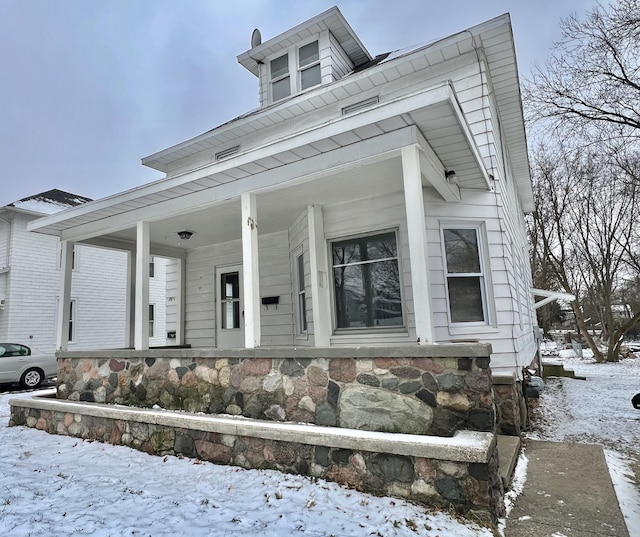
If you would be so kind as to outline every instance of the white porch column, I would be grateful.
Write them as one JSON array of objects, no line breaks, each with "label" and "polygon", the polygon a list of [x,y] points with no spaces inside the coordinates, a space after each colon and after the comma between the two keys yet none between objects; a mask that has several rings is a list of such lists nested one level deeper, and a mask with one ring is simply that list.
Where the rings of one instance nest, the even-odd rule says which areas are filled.
[{"label": "white porch column", "polygon": [[433,343],[433,331],[431,317],[431,310],[429,282],[429,268],[427,250],[426,219],[424,209],[419,150],[417,145],[413,145],[402,148],[403,178],[410,258],[410,263],[415,321],[416,336],[418,344]]},{"label": "white porch column", "polygon": [[69,241],[61,241],[61,255],[60,278],[59,298],[57,306],[56,349],[62,351],[68,351],[69,335],[69,324],[71,312],[71,291],[74,243]]},{"label": "white porch column", "polygon": [[136,251],[133,249],[128,252],[127,265],[127,283],[126,306],[125,340],[125,346],[129,348],[135,348],[135,342],[134,336],[135,332],[135,300],[136,278]]},{"label": "white porch column", "polygon": [[135,262],[135,294],[134,347],[137,350],[145,350],[149,348],[149,271],[150,249],[150,233],[149,222],[137,222],[137,229],[136,251]]},{"label": "white porch column", "polygon": [[186,262],[184,257],[176,260],[176,280],[177,284],[176,293],[176,345],[185,345],[185,328],[184,324],[185,316],[185,295],[186,275],[185,266]]},{"label": "white porch column", "polygon": [[316,347],[330,347],[331,321],[331,316],[329,282],[329,276],[327,272],[329,266],[324,233],[324,224],[322,208],[314,205],[309,205],[307,209],[309,241],[310,273],[314,343]]},{"label": "white porch column", "polygon": [[244,323],[245,333],[245,348],[252,348],[259,347],[261,342],[260,296],[259,279],[258,240],[257,215],[257,203],[255,193],[242,193],[241,198],[242,238],[243,266]]}]

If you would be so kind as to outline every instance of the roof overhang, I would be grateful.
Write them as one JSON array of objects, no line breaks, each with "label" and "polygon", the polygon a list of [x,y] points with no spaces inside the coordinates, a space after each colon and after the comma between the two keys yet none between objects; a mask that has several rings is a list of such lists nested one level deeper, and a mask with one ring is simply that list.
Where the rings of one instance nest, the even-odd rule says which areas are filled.
[{"label": "roof overhang", "polygon": [[[326,123],[243,152],[225,160],[214,162],[196,169],[69,210],[63,213],[42,218],[28,225],[30,230],[59,236],[66,240],[85,240],[130,228],[140,221],[157,222],[210,207],[237,198],[245,191],[264,192],[289,186],[339,172],[347,168],[361,167],[375,159],[396,157],[402,147],[415,144],[422,149],[426,186],[433,186],[445,200],[458,200],[457,186],[490,189],[489,176],[451,84],[443,84],[376,105],[348,116],[340,116]],[[459,185],[453,187],[444,183],[444,170],[456,170]]]}]

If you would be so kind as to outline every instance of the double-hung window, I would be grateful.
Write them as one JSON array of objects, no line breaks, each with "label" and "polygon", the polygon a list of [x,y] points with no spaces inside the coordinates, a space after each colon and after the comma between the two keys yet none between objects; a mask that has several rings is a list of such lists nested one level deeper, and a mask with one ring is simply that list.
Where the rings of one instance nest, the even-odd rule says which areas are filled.
[{"label": "double-hung window", "polygon": [[300,81],[300,87],[302,91],[321,83],[321,75],[319,54],[318,41],[315,41],[301,47],[298,52],[298,61]]},{"label": "double-hung window", "polygon": [[296,284],[297,306],[297,314],[298,334],[302,335],[307,333],[306,299],[306,292],[304,268],[304,259],[303,254],[301,251],[296,257],[295,264],[296,262]]},{"label": "double-hung window", "polygon": [[289,96],[291,93],[291,89],[289,69],[289,54],[284,54],[270,62],[271,87],[272,95],[272,99],[274,102]]},{"label": "double-hung window", "polygon": [[443,227],[443,240],[445,255],[445,263],[450,319],[452,324],[461,323],[475,323],[488,324],[485,275],[479,226]]},{"label": "double-hung window", "polygon": [[149,304],[149,337],[151,338],[155,337],[155,305],[153,304]]},{"label": "double-hung window", "polygon": [[398,252],[395,231],[376,234],[336,241],[332,243],[332,263],[335,306],[335,321],[337,329],[393,327],[404,326]]},{"label": "double-hung window", "polygon": [[273,103],[296,93],[321,84],[321,68],[318,41],[314,41],[298,48],[290,47],[288,52],[271,60],[269,64],[269,77],[271,88],[271,99]]}]

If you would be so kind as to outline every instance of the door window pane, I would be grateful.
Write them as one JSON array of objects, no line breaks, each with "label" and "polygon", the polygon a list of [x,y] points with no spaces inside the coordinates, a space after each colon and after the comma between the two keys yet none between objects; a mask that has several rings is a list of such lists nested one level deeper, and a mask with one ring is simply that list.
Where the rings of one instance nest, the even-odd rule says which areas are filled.
[{"label": "door window pane", "polygon": [[240,298],[239,275],[238,271],[229,273],[221,274],[220,286],[221,298],[221,323],[223,329],[235,329],[240,328]]}]

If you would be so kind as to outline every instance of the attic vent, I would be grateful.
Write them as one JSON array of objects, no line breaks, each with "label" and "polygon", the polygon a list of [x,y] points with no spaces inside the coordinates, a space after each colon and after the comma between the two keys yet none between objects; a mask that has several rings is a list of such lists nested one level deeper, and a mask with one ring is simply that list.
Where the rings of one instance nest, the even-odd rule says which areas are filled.
[{"label": "attic vent", "polygon": [[235,154],[239,152],[240,146],[238,145],[219,152],[215,154],[215,160],[218,161]]},{"label": "attic vent", "polygon": [[346,115],[362,109],[373,105],[379,103],[379,96],[375,96],[370,98],[350,105],[342,108],[342,115]]}]

